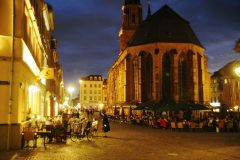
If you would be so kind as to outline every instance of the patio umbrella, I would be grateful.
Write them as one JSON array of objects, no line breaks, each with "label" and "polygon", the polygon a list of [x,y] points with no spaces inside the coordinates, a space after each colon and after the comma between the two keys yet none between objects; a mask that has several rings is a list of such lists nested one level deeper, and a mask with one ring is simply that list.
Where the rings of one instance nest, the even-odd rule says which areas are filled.
[{"label": "patio umbrella", "polygon": [[132,110],[144,110],[146,108],[143,106],[137,106],[137,107]]},{"label": "patio umbrella", "polygon": [[189,104],[189,108],[192,110],[209,110],[209,108],[204,105],[200,104]]}]

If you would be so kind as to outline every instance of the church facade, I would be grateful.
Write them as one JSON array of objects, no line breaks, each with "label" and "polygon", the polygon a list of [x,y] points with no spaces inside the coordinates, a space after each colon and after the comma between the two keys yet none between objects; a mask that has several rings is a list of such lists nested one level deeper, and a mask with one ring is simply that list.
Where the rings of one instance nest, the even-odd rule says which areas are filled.
[{"label": "church facade", "polygon": [[205,104],[209,102],[210,98],[210,75],[208,71],[208,62],[207,58],[204,54],[205,49],[204,48],[193,31],[188,21],[187,21],[180,16],[168,6],[166,5],[153,14],[151,14],[150,5],[148,7],[148,14],[145,20],[142,20],[142,6],[140,0],[125,0],[125,1],[122,7],[122,25],[119,33],[120,43],[120,53],[117,59],[108,72],[108,106],[142,104],[150,102],[158,103],[167,102],[173,102],[177,103],[181,102],[192,103],[198,103]]}]

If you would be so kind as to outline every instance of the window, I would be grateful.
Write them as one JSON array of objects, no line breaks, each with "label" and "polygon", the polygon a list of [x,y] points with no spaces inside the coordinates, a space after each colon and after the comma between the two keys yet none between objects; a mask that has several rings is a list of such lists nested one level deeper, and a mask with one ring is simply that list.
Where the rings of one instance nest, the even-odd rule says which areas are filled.
[{"label": "window", "polygon": [[135,23],[135,14],[132,14],[132,23]]},{"label": "window", "polygon": [[94,88],[97,88],[97,84],[94,84]]},{"label": "window", "polygon": [[101,101],[101,96],[100,97],[99,95],[98,100]]},{"label": "window", "polygon": [[94,94],[97,94],[97,92],[98,91],[94,90]]},{"label": "window", "polygon": [[99,89],[98,94],[101,94],[101,90],[100,91]]},{"label": "window", "polygon": [[97,77],[94,77],[94,80],[97,80]]},{"label": "window", "polygon": [[102,80],[100,76],[99,75],[98,80],[102,81],[100,80]]},{"label": "window", "polygon": [[90,96],[90,100],[92,100],[92,96]]},{"label": "window", "polygon": [[84,100],[87,100],[86,96],[84,96]]},{"label": "window", "polygon": [[87,92],[88,91],[84,90],[84,94],[87,94]]},{"label": "window", "polygon": [[94,100],[96,101],[97,100],[97,96],[94,96]]},{"label": "window", "polygon": [[228,83],[227,79],[225,79],[224,82],[226,85]]},{"label": "window", "polygon": [[92,94],[92,90],[90,90],[90,94]]},{"label": "window", "polygon": [[90,88],[92,88],[92,84],[90,84]]},{"label": "window", "polygon": [[98,87],[101,88],[101,84],[99,84]]},{"label": "window", "polygon": [[93,78],[94,77],[90,76],[90,80],[93,80]]}]

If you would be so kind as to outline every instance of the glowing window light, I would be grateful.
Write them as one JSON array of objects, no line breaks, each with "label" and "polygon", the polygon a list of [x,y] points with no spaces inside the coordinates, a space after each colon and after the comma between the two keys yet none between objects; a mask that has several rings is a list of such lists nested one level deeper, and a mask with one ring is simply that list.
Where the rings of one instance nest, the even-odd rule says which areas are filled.
[{"label": "glowing window light", "polygon": [[48,9],[46,3],[43,8],[43,14],[45,25],[48,31],[50,30],[49,20],[48,15]]},{"label": "glowing window light", "polygon": [[37,92],[41,90],[36,86],[34,85],[30,85],[29,88],[29,92],[32,93],[33,92]]},{"label": "glowing window light", "polygon": [[213,112],[220,112],[220,109],[219,108],[215,108],[214,110],[213,108]]}]

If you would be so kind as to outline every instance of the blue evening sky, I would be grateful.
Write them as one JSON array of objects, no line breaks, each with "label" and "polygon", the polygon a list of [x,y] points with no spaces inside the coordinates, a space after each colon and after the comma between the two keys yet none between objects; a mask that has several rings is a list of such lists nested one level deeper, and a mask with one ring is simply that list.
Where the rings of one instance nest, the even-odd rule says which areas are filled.
[{"label": "blue evening sky", "polygon": [[[109,69],[116,59],[119,53],[119,42],[118,33],[121,26],[121,5],[123,4],[123,0],[44,0],[53,6],[55,19],[55,30],[53,35],[58,39],[58,49],[60,61],[64,70],[64,76],[65,86],[72,85],[76,88],[79,88],[78,80],[82,77],[92,74],[101,74],[105,79]],[[209,71],[212,73],[220,68],[232,60],[236,59],[240,59],[240,55],[235,53],[233,50],[235,43],[240,36],[240,0],[152,0],[151,3],[152,13],[156,12],[159,9],[166,4],[169,6],[181,16],[185,19],[189,21],[195,33],[206,49],[205,53],[208,58]],[[141,0],[143,11],[143,18],[146,18],[147,6],[147,0]]]}]

